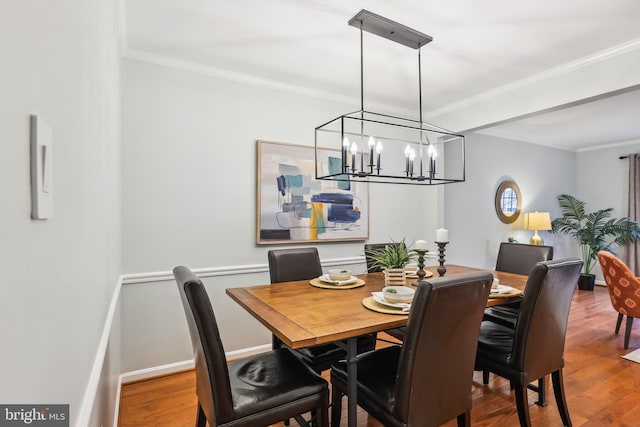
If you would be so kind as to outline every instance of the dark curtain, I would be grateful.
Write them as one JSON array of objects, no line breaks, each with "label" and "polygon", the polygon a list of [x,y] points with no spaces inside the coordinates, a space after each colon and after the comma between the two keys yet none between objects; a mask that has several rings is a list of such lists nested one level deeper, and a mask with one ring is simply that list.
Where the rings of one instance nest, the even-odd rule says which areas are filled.
[{"label": "dark curtain", "polygon": [[[640,221],[640,154],[631,154],[629,157],[629,187],[628,210],[628,217],[633,220]],[[639,257],[640,253],[640,241],[635,241],[637,242],[627,245],[625,253],[625,262],[637,277],[640,271],[640,261]]]}]

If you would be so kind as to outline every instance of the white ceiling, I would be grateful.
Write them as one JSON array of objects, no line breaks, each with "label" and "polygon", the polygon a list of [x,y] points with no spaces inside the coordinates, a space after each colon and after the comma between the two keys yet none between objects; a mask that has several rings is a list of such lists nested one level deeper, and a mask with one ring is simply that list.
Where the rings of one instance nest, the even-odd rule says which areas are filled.
[{"label": "white ceiling", "polygon": [[[122,0],[124,55],[208,69],[217,74],[280,87],[300,90],[351,102],[358,108],[360,91],[360,63],[359,30],[346,24],[360,9],[366,9],[432,36],[434,41],[422,48],[423,110],[427,116],[438,111],[455,110],[455,106],[545,73],[625,45],[640,49],[640,2],[636,0],[538,0],[534,2],[518,2],[510,0],[398,0],[394,1],[374,0]],[[476,126],[482,133],[574,150],[596,145],[640,139],[640,121],[633,116],[640,102],[640,91],[633,87],[589,97],[562,103],[563,108],[548,108],[500,121],[499,126]],[[390,110],[417,111],[418,101],[417,51],[365,32],[364,37],[365,105],[383,106]],[[621,70],[637,74],[640,70]]]}]

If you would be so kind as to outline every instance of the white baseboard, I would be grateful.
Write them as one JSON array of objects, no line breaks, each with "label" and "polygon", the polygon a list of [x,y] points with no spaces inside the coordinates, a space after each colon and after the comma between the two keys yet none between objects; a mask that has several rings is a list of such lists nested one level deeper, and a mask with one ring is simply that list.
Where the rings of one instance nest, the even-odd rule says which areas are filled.
[{"label": "white baseboard", "polygon": [[[187,360],[163,365],[162,365],[124,373],[120,375],[120,383],[124,384],[166,375],[182,372],[187,370],[194,369],[194,359]],[[226,356],[227,360],[238,359],[262,353],[271,350],[271,344],[262,345],[234,351],[226,352]]]},{"label": "white baseboard", "polygon": [[122,382],[122,377],[121,374],[118,378],[117,385],[115,400],[115,404],[113,422],[113,427],[118,427],[119,417],[119,409],[121,396]]},{"label": "white baseboard", "polygon": [[151,378],[166,375],[182,372],[187,370],[194,369],[194,360],[192,359],[168,364],[122,373],[120,376],[120,384],[126,384]]},{"label": "white baseboard", "polygon": [[[98,346],[88,382],[82,401],[76,426],[81,427],[88,426],[95,403],[105,359],[114,318],[120,297],[120,291],[122,287],[122,275],[117,280],[107,314],[101,337]],[[118,402],[116,402],[116,414],[118,410]]]}]

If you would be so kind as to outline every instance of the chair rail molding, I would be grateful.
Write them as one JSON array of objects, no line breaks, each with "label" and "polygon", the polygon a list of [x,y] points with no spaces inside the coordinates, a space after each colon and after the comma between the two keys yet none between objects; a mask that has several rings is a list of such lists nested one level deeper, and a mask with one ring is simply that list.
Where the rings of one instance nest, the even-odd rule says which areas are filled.
[{"label": "chair rail molding", "polygon": [[[200,277],[207,277],[259,273],[268,272],[269,268],[267,263],[262,264],[255,264],[217,267],[206,267],[191,270]],[[151,282],[161,282],[171,280],[175,280],[172,271],[161,271],[157,272],[153,272],[129,274],[122,275],[122,284],[127,285]],[[347,257],[322,260],[321,263],[323,267],[329,267],[345,265],[364,264],[365,260],[364,256],[359,256],[355,257]]]}]

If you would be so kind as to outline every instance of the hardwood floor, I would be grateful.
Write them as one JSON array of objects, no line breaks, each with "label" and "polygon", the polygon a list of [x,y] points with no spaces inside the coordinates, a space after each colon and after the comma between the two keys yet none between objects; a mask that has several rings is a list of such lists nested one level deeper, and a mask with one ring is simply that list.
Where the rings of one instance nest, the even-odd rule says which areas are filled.
[{"label": "hardwood floor", "polygon": [[[567,400],[572,421],[574,426],[640,426],[640,364],[619,357],[640,347],[640,327],[632,332],[629,351],[623,348],[624,323],[619,336],[613,335],[617,314],[611,307],[607,291],[604,287],[596,286],[595,291],[576,291],[571,309],[565,349],[565,364],[564,375]],[[195,379],[193,370],[181,373],[124,385],[122,389],[119,422],[120,427],[147,426],[193,426],[196,412]],[[519,426],[513,395],[510,391],[508,382],[491,374],[489,386],[482,385],[480,372],[474,374],[473,395],[472,426]],[[540,408],[534,404],[536,394],[531,391],[529,399],[531,419],[534,426],[562,426],[549,378],[547,385],[548,406]],[[381,423],[359,410],[358,423],[360,427],[380,427]],[[454,420],[444,425],[451,427],[457,425]],[[343,403],[343,418],[346,413],[346,398]],[[344,418],[342,425],[347,425]]]}]

